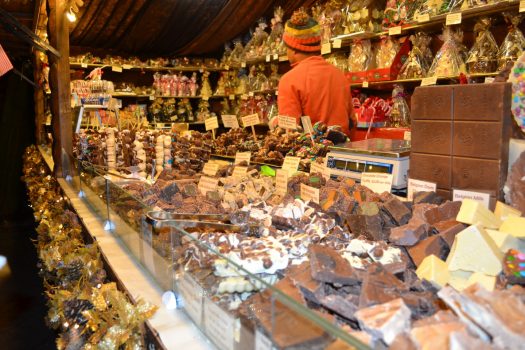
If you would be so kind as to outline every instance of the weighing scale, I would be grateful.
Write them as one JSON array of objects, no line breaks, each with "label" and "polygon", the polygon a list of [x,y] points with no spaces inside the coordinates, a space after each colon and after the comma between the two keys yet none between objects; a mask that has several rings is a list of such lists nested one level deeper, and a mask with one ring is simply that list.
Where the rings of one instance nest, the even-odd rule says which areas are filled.
[{"label": "weighing scale", "polygon": [[362,172],[369,172],[393,174],[393,182],[392,187],[395,189],[403,189],[407,187],[407,182],[409,165],[410,145],[410,141],[375,138],[361,141],[350,142],[340,145],[329,147],[329,152],[326,157],[326,165],[330,172],[331,176],[342,176],[349,177],[356,180],[360,180]]}]

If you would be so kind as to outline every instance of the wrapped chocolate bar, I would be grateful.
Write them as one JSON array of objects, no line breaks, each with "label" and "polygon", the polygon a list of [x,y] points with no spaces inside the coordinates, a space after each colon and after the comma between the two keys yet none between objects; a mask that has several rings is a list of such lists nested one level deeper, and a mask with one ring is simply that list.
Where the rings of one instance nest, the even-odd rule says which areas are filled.
[{"label": "wrapped chocolate bar", "polygon": [[521,54],[525,48],[525,38],[522,32],[518,27],[523,18],[522,14],[506,12],[503,14],[506,22],[509,27],[509,31],[502,44],[499,49],[498,70],[503,70],[507,65],[507,63],[516,61]]},{"label": "wrapped chocolate bar", "polygon": [[396,84],[393,89],[392,96],[393,105],[390,114],[390,125],[393,127],[410,127],[410,112],[408,104],[406,100],[406,94],[402,85]]},{"label": "wrapped chocolate bar", "polygon": [[498,50],[497,44],[490,30],[492,20],[487,17],[482,17],[477,20],[474,30],[476,34],[476,40],[470,51],[466,62],[469,73],[490,73],[496,71]]},{"label": "wrapped chocolate bar", "polygon": [[376,68],[389,68],[392,64],[399,50],[399,43],[393,37],[389,36],[383,36],[380,41],[379,46],[376,52]]},{"label": "wrapped chocolate bar", "polygon": [[464,69],[464,61],[461,54],[461,44],[457,42],[457,32],[449,27],[446,27],[443,32],[442,38],[444,42],[437,54],[428,73],[428,76],[458,76]]},{"label": "wrapped chocolate bar", "polygon": [[348,70],[351,72],[365,71],[369,69],[371,64],[372,58],[371,42],[368,40],[356,40],[351,47],[351,51],[348,60]]},{"label": "wrapped chocolate bar", "polygon": [[425,77],[432,62],[432,54],[429,46],[432,39],[429,35],[423,32],[419,32],[409,38],[412,43],[412,48],[407,59],[401,69],[397,79],[403,79],[420,78]]}]

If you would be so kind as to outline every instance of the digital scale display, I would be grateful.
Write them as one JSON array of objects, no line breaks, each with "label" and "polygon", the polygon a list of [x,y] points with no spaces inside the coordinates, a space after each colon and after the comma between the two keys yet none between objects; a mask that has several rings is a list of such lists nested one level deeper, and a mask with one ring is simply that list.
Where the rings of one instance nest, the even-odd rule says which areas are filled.
[{"label": "digital scale display", "polygon": [[355,161],[342,159],[338,159],[333,157],[328,157],[327,162],[327,167],[330,168],[344,171],[348,171],[358,173],[368,172],[383,173],[392,174],[394,168],[393,164],[384,163],[371,161]]}]

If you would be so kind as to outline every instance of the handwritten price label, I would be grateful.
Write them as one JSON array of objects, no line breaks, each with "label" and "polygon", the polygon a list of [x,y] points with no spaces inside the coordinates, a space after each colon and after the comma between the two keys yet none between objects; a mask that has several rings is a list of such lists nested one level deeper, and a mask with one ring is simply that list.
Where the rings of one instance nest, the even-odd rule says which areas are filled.
[{"label": "handwritten price label", "polygon": [[249,165],[250,164],[251,156],[251,152],[237,152],[235,158],[234,165],[241,164],[239,163],[245,162]]},{"label": "handwritten price label", "polygon": [[395,27],[389,28],[389,34],[390,36],[399,35],[401,34],[402,30],[401,26],[397,26]]},{"label": "handwritten price label", "polygon": [[431,77],[423,78],[421,82],[421,86],[425,86],[436,85],[437,81],[437,77],[433,76],[435,77]]},{"label": "handwritten price label", "polygon": [[276,194],[280,195],[284,195],[287,193],[288,179],[288,172],[285,170],[281,169],[277,169],[276,172]]},{"label": "handwritten price label", "polygon": [[459,13],[448,14],[446,17],[446,25],[448,26],[452,25],[461,24],[462,20],[462,15],[459,11]]},{"label": "handwritten price label", "polygon": [[293,130],[297,128],[297,122],[295,117],[281,116],[280,114],[278,117],[278,126],[284,129],[293,129]]},{"label": "handwritten price label", "polygon": [[217,188],[219,179],[216,179],[205,176],[201,176],[198,186],[198,188],[204,196],[208,193],[206,192],[215,191]]},{"label": "handwritten price label", "polygon": [[238,178],[242,178],[246,176],[248,168],[244,166],[236,166],[233,171],[232,176]]},{"label": "handwritten price label", "polygon": [[301,199],[304,201],[312,201],[316,203],[319,203],[319,189],[303,184],[302,183],[300,189],[301,195]]},{"label": "handwritten price label", "polygon": [[257,125],[260,124],[260,119],[258,114],[251,114],[253,115],[249,115],[242,117],[242,121],[245,128],[246,127]]},{"label": "handwritten price label", "polygon": [[369,173],[362,173],[361,178],[361,185],[365,186],[377,193],[390,192],[392,184],[393,178],[393,174],[375,173],[371,172]]},{"label": "handwritten price label", "polygon": [[239,124],[238,121],[237,116],[233,115],[222,115],[222,119],[223,123],[226,128],[230,128],[234,129],[239,128]]},{"label": "handwritten price label", "polygon": [[205,164],[203,168],[203,173],[209,176],[215,176],[217,173],[219,169],[219,164],[215,163],[211,163],[209,162]]},{"label": "handwritten price label", "polygon": [[487,208],[489,208],[490,204],[490,194],[488,193],[474,191],[462,190],[453,189],[453,201],[462,201],[465,199],[471,199],[480,202]]},{"label": "handwritten price label", "polygon": [[115,72],[122,72],[122,67],[120,66],[112,66],[112,71]]},{"label": "handwritten price label", "polygon": [[213,117],[205,120],[205,127],[206,131],[219,128],[218,118],[217,117]]},{"label": "handwritten price label", "polygon": [[410,201],[414,200],[413,199],[413,194],[416,192],[426,192],[435,191],[437,186],[436,183],[419,180],[409,178],[408,180],[407,199]]}]

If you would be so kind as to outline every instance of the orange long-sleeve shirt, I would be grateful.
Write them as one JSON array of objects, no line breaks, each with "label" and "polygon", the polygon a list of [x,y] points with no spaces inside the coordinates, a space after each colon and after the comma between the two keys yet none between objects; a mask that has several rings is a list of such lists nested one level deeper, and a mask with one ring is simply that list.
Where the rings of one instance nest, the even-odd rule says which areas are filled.
[{"label": "orange long-sleeve shirt", "polygon": [[313,123],[320,121],[328,125],[340,125],[345,133],[349,135],[349,119],[352,115],[352,102],[349,83],[342,71],[324,60],[321,56],[312,56],[292,65],[292,69],[281,77],[278,89],[278,102],[279,114],[298,118],[305,115],[310,116]]}]

